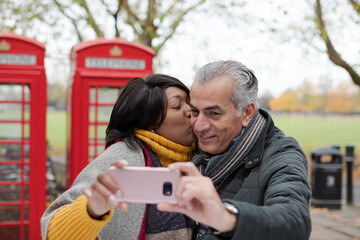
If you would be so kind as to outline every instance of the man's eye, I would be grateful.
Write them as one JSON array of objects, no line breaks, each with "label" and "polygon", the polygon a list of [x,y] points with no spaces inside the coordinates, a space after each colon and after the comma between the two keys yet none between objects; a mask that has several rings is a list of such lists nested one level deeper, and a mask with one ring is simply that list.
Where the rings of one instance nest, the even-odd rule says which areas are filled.
[{"label": "man's eye", "polygon": [[220,113],[216,112],[210,112],[210,115],[213,116],[217,116],[222,115]]}]

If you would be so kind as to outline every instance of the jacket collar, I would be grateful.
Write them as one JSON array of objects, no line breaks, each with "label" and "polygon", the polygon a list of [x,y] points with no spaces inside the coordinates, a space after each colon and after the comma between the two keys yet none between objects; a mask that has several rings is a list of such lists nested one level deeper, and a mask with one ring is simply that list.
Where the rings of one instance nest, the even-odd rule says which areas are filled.
[{"label": "jacket collar", "polygon": [[245,164],[245,168],[248,169],[254,168],[256,166],[262,161],[262,157],[264,152],[265,146],[269,144],[269,138],[273,135],[274,131],[274,123],[270,115],[265,110],[261,109],[259,109],[259,113],[266,119],[266,125],[255,144],[253,148],[250,152],[248,156],[244,159]]}]

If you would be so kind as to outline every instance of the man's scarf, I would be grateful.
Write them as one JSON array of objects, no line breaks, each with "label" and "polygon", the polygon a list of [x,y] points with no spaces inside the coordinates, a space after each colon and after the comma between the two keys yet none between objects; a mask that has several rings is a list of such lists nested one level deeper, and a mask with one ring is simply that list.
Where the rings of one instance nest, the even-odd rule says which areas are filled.
[{"label": "man's scarf", "polygon": [[233,140],[228,150],[220,155],[211,155],[205,152],[201,152],[193,157],[192,161],[199,169],[202,174],[211,178],[216,187],[224,178],[226,176],[241,165],[243,161],[256,142],[266,123],[266,119],[257,111],[255,115],[247,127],[242,129],[240,135]]}]

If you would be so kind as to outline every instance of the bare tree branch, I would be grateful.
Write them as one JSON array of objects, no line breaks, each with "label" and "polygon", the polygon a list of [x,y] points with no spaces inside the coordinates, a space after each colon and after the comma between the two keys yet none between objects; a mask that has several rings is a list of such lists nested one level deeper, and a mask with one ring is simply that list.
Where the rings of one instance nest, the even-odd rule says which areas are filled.
[{"label": "bare tree branch", "polygon": [[166,10],[168,11],[163,12],[159,17],[160,23],[162,23],[165,16],[167,16],[169,14],[174,14],[174,10],[176,6],[180,1],[181,3],[181,0],[174,0],[173,4]]},{"label": "bare tree branch", "polygon": [[99,37],[104,37],[104,34],[99,27],[95,21],[91,12],[86,2],[86,0],[81,0],[77,2],[79,3],[79,5],[83,7],[87,14],[87,21],[89,25],[93,28],[98,38]]},{"label": "bare tree branch", "polygon": [[140,38],[140,42],[147,45],[148,46],[152,46],[152,41],[155,37],[156,36],[157,28],[154,24],[154,20],[156,16],[155,0],[148,0],[148,6],[147,15],[147,19],[145,20],[141,26],[143,31],[139,37]]},{"label": "bare tree branch", "polygon": [[107,3],[103,0],[101,0],[101,2],[104,6],[106,11],[109,15],[113,15],[113,14],[110,9],[108,5],[109,4],[105,4]]},{"label": "bare tree branch", "polygon": [[108,5],[104,0],[101,0],[101,2],[105,7],[106,11],[109,15],[113,17],[114,21],[114,25],[115,35],[116,37],[120,37],[120,32],[118,28],[118,15],[121,9],[122,1],[123,0],[118,0],[118,7],[115,12],[112,12]]},{"label": "bare tree branch", "polygon": [[[17,12],[21,13],[25,12],[30,14],[23,17],[19,13],[19,19],[14,20],[20,22],[22,26],[13,26],[17,29],[31,29],[24,26],[29,23],[28,19],[33,20],[39,20],[52,27],[59,27],[54,30],[54,35],[61,35],[61,32],[64,28],[57,19],[68,19],[76,31],[76,35],[79,41],[84,41],[88,35],[86,29],[92,29],[97,37],[104,37],[105,33],[110,32],[119,38],[123,29],[130,28],[132,32],[141,43],[154,48],[156,54],[176,32],[179,25],[183,22],[186,15],[201,5],[212,0],[195,0],[191,1],[185,0],[169,0],[165,1],[157,0],[113,0],[111,5],[108,0],[99,0],[97,6],[101,5],[101,9],[108,19],[114,19],[113,22],[114,31],[103,21],[97,19],[98,15],[89,3],[93,2],[89,0],[70,0],[66,1],[58,0],[53,0],[49,2],[45,0],[43,1],[31,1],[31,3],[23,4],[30,7],[28,11],[17,11],[17,4],[11,5],[11,11],[17,14]],[[47,11],[47,7],[54,7],[62,14],[50,22],[46,22],[44,16],[50,17],[51,11]],[[215,6],[215,9],[229,7],[233,7],[236,0],[231,0],[230,4],[226,4]],[[0,9],[5,9],[4,4],[0,4]],[[147,3],[147,9],[144,9],[142,5]],[[220,0],[216,0],[212,2],[223,2]],[[40,7],[33,7],[37,3]],[[154,40],[157,40],[155,47]],[[82,25],[86,25],[85,30]],[[5,18],[1,16],[0,20]],[[59,28],[60,32],[56,32]],[[118,5],[112,5],[113,3]]]},{"label": "bare tree branch", "polygon": [[[134,23],[134,21],[133,21],[128,17],[129,18],[125,19],[125,23],[129,25],[130,25],[134,32],[136,36],[140,36],[141,34],[138,30]],[[135,22],[136,24],[136,21]]]},{"label": "bare tree branch", "polygon": [[173,36],[176,31],[177,28],[182,21],[185,16],[186,15],[193,10],[201,5],[206,2],[206,0],[202,0],[197,3],[193,5],[186,9],[182,12],[180,14],[174,21],[172,25],[171,31],[158,46],[152,46],[157,54],[160,50],[169,39]]},{"label": "bare tree branch", "polygon": [[349,0],[355,11],[360,15],[360,2],[359,2],[356,0]]},{"label": "bare tree branch", "polygon": [[135,21],[140,23],[140,25],[142,25],[141,22],[144,22],[134,13],[129,5],[128,0],[124,0],[123,2],[123,6],[128,14],[128,16],[134,19]]},{"label": "bare tree branch", "polygon": [[[150,45],[145,42],[141,41],[141,35],[143,32],[145,28],[144,23],[146,21],[144,21],[138,17],[134,11],[133,11],[129,5],[128,0],[123,0],[122,3],[122,8],[123,6],[125,13],[126,11],[126,16],[124,20],[126,24],[128,24],[133,30],[135,34],[138,38],[140,42],[146,45],[151,47],[151,45]],[[141,28],[141,32],[139,31]]]},{"label": "bare tree branch", "polygon": [[356,85],[360,86],[360,77],[358,73],[345,61],[341,58],[340,54],[336,51],[328,35],[322,15],[321,4],[320,0],[316,0],[316,12],[318,28],[320,31],[320,36],[324,41],[326,45],[327,51],[329,58],[334,64],[339,66],[345,69],[349,74]]},{"label": "bare tree branch", "polygon": [[121,37],[120,35],[121,33],[119,29],[118,22],[120,12],[123,6],[123,0],[118,0],[118,8],[116,12],[115,12],[113,16],[114,18],[115,24],[114,22],[115,28],[115,36],[120,38]]},{"label": "bare tree branch", "polygon": [[148,3],[147,21],[147,25],[149,25],[153,24],[156,12],[155,4],[155,0],[149,0]]},{"label": "bare tree branch", "polygon": [[84,38],[83,37],[79,28],[78,29],[77,19],[76,19],[72,17],[66,13],[64,8],[59,2],[55,0],[56,1],[54,1],[60,12],[73,23],[71,24],[73,25],[78,37],[79,41],[83,41]]}]

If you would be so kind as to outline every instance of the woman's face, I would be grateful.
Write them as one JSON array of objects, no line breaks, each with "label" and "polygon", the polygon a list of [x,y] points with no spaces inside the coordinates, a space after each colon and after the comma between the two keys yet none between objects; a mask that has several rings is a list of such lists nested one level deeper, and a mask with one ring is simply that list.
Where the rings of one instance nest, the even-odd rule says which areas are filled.
[{"label": "woman's face", "polygon": [[156,133],[165,137],[177,143],[184,145],[190,145],[195,142],[195,136],[191,127],[190,122],[191,113],[188,103],[189,100],[186,94],[186,92],[176,87],[168,87],[165,91],[167,98],[168,104],[167,109],[166,116],[159,128],[155,130]]}]

